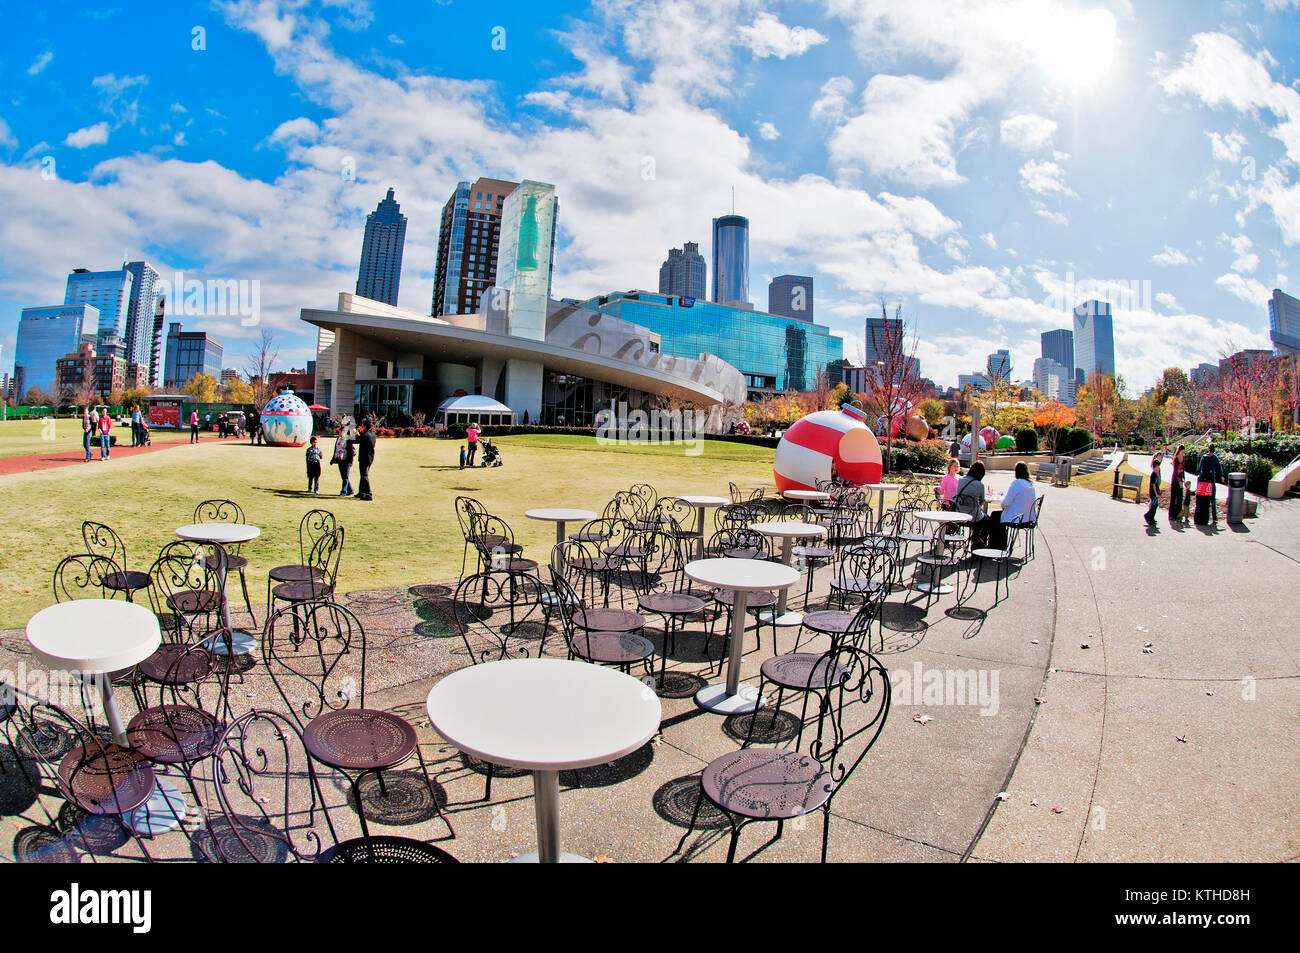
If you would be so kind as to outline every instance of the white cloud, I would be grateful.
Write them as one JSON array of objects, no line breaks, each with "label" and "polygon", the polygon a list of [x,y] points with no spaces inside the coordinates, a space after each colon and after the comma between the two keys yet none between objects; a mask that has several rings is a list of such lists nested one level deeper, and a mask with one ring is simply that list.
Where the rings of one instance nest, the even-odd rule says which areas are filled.
[{"label": "white cloud", "polygon": [[1246,137],[1239,132],[1234,130],[1222,136],[1215,132],[1208,132],[1207,136],[1211,139],[1211,152],[1213,160],[1235,163],[1240,160],[1243,149],[1247,143]]},{"label": "white cloud", "polygon": [[1066,184],[1064,170],[1054,162],[1050,161],[1029,160],[1019,171],[1021,186],[1027,191],[1040,196],[1074,197],[1075,193]]},{"label": "white cloud", "polygon": [[770,122],[758,122],[756,124],[760,137],[765,140],[772,141],[780,137],[780,133],[776,126]]},{"label": "white cloud", "polygon": [[133,124],[139,119],[139,97],[148,81],[146,76],[118,76],[112,73],[93,77],[92,85],[99,93],[102,110],[115,118],[118,123]]},{"label": "white cloud", "polygon": [[1150,261],[1156,264],[1167,266],[1174,266],[1186,264],[1190,261],[1185,253],[1180,250],[1166,245],[1162,251],[1151,256]]},{"label": "white cloud", "polygon": [[1036,152],[1046,147],[1051,141],[1058,124],[1049,118],[1033,114],[1019,114],[1002,121],[1000,128],[1002,141],[1012,150],[1022,153]]},{"label": "white cloud", "polygon": [[388,42],[394,45],[404,45],[405,41],[398,35],[394,33],[387,35]]},{"label": "white cloud", "polygon": [[997,250],[999,247],[998,243],[994,235],[990,232],[980,235],[980,238],[992,249]]},{"label": "white cloud", "polygon": [[1270,295],[1269,290],[1259,282],[1236,273],[1230,273],[1221,276],[1215,280],[1215,285],[1243,301],[1263,309]]},{"label": "white cloud", "polygon": [[773,13],[759,13],[751,26],[742,26],[738,31],[743,43],[759,58],[775,56],[781,59],[801,55],[813,47],[827,42],[827,37],[811,28],[786,26]]},{"label": "white cloud", "polygon": [[810,110],[810,117],[814,120],[834,126],[842,123],[846,117],[850,108],[849,96],[855,88],[853,81],[847,75],[829,78],[821,88],[819,97],[815,100]]},{"label": "white cloud", "polygon": [[95,145],[101,145],[107,142],[109,137],[108,124],[104,122],[100,122],[73,132],[64,139],[64,144],[79,149],[83,149]]},{"label": "white cloud", "polygon": [[53,59],[53,55],[52,51],[45,51],[39,55],[27,69],[28,74],[33,75],[37,75],[43,71]]},{"label": "white cloud", "polygon": [[1174,295],[1166,292],[1157,292],[1154,296],[1155,302],[1163,308],[1172,311],[1179,311],[1181,309]]},{"label": "white cloud", "polygon": [[1042,208],[1035,209],[1035,214],[1049,221],[1062,226],[1068,226],[1069,222],[1068,216],[1060,212],[1055,212]]},{"label": "white cloud", "polygon": [[8,148],[12,148],[18,145],[17,139],[14,137],[10,128],[3,118],[0,118],[0,147]]}]

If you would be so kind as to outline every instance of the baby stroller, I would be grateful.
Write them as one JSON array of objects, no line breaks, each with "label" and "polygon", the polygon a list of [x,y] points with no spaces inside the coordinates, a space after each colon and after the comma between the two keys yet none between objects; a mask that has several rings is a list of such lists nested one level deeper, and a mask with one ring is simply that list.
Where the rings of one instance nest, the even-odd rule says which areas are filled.
[{"label": "baby stroller", "polygon": [[481,464],[483,467],[492,466],[500,466],[504,464],[499,450],[487,437],[480,437],[479,442],[481,444],[482,452]]},{"label": "baby stroller", "polygon": [[151,446],[151,433],[147,422],[142,417],[140,424],[141,446]]}]

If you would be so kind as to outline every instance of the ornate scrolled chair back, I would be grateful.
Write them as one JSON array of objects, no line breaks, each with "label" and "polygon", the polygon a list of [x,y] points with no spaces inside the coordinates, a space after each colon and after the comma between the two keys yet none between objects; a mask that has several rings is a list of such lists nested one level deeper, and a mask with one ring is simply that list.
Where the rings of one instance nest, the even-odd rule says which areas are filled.
[{"label": "ornate scrolled chair back", "polygon": [[268,672],[288,710],[301,727],[325,712],[365,706],[366,642],[364,628],[356,615],[343,605],[326,600],[288,605],[276,611],[267,621],[262,640],[263,658]]},{"label": "ornate scrolled chair back", "polygon": [[117,590],[105,589],[105,577],[122,571],[108,557],[91,553],[69,555],[60,561],[53,573],[52,586],[55,603],[79,599],[112,598]]},{"label": "ornate scrolled chair back", "polygon": [[830,777],[832,789],[828,802],[863,760],[883,730],[891,704],[891,685],[888,672],[881,662],[869,652],[851,644],[842,644],[826,654],[829,670],[842,672],[837,685],[825,693],[820,702],[816,736],[808,747],[809,755],[819,761]]},{"label": "ornate scrolled chair back", "polygon": [[544,641],[546,587],[536,576],[530,573],[505,571],[476,573],[460,581],[452,600],[453,618],[472,662],[476,664],[492,659],[527,658],[539,654]]}]

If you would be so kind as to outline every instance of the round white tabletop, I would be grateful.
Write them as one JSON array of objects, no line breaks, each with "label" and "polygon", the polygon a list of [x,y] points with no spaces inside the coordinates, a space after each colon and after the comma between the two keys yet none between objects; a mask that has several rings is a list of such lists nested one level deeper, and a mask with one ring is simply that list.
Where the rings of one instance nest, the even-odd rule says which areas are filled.
[{"label": "round white tabletop", "polygon": [[590,663],[552,659],[516,659],[473,665],[446,676],[428,693],[427,706],[431,725],[457,748],[493,763],[532,770],[553,771],[605,764],[638,749],[658,731],[663,709],[655,692],[643,683],[616,670]]},{"label": "round white tabletop", "polygon": [[796,570],[784,564],[767,560],[728,558],[723,557],[690,561],[684,565],[684,573],[690,578],[705,585],[734,590],[740,593],[752,591],[769,591],[791,586],[798,582],[800,576]]},{"label": "round white tabletop", "polygon": [[566,523],[572,521],[579,522],[586,522],[597,518],[597,514],[592,511],[573,508],[554,508],[538,508],[526,511],[525,516],[531,519],[545,521],[553,521],[556,525],[556,544],[564,542]]},{"label": "round white tabletop", "polygon": [[260,528],[247,524],[225,523],[199,523],[178,527],[175,532],[178,538],[189,541],[218,543],[224,546],[247,542],[260,536]]},{"label": "round white tabletop", "polygon": [[37,658],[50,669],[99,674],[128,668],[149,657],[160,646],[161,638],[157,617],[146,607],[133,603],[104,599],[84,599],[56,604],[41,610],[30,619],[26,628],[27,638]]},{"label": "round white tabletop", "polygon": [[970,522],[972,518],[969,514],[953,511],[941,511],[925,510],[914,513],[916,519],[927,522],[944,523],[957,523]]},{"label": "round white tabletop", "polygon": [[749,529],[766,536],[781,538],[796,538],[823,537],[827,535],[827,529],[822,525],[793,520],[789,521],[779,521],[757,522],[749,525]]},{"label": "round white tabletop", "polygon": [[827,501],[831,499],[831,495],[827,492],[814,490],[787,490],[782,492],[782,495],[788,499],[808,501]]},{"label": "round white tabletop", "polygon": [[641,748],[659,730],[663,709],[653,689],[628,675],[595,664],[555,659],[518,659],[474,665],[449,674],[431,689],[426,702],[431,726],[459,749],[494,763],[533,770],[538,851],[516,860],[548,862],[582,862],[585,858],[559,851],[559,771],[607,763]]},{"label": "round white tabletop", "polygon": [[892,483],[880,483],[876,484],[861,484],[862,488],[876,492],[899,491],[902,489],[902,484]]},{"label": "round white tabletop", "polygon": [[725,505],[731,501],[727,498],[713,496],[692,495],[688,496],[679,496],[677,499],[690,505],[697,508],[704,508]]}]

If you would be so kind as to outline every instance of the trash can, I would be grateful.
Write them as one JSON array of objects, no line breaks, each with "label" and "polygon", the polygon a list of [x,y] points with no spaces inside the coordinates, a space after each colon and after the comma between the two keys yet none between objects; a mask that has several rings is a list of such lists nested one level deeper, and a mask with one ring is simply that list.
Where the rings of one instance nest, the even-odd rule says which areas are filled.
[{"label": "trash can", "polygon": [[1060,455],[1056,457],[1053,485],[1064,487],[1069,486],[1071,480],[1073,460],[1073,456],[1065,455]]},{"label": "trash can", "polygon": [[1247,475],[1243,472],[1234,472],[1227,475],[1228,488],[1227,511],[1227,522],[1231,524],[1242,522],[1245,508],[1245,490],[1247,482]]}]

